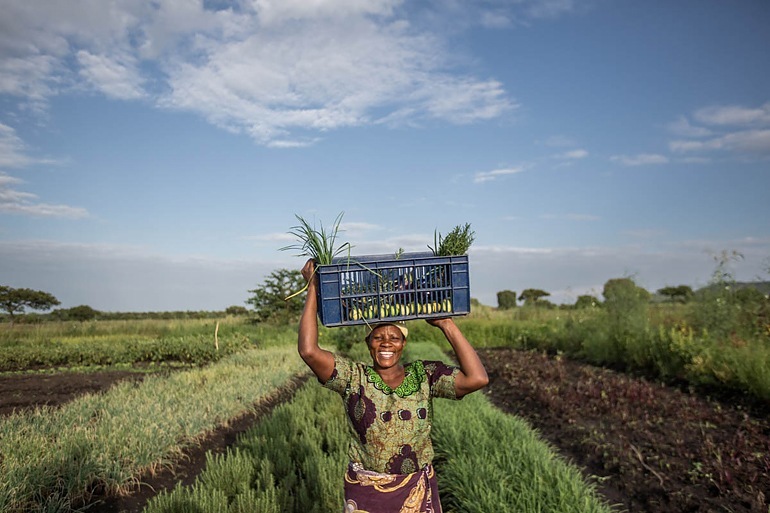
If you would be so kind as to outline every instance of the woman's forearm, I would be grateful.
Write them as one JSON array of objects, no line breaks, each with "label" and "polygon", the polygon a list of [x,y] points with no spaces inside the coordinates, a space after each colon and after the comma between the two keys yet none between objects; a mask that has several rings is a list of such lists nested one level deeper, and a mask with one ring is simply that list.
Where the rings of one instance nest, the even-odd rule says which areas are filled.
[{"label": "woman's forearm", "polygon": [[482,388],[488,384],[488,376],[486,370],[474,348],[451,318],[437,325],[442,331],[453,349],[461,371],[456,380],[456,391],[459,398]]},{"label": "woman's forearm", "polygon": [[314,352],[320,349],[318,342],[317,298],[316,288],[312,282],[308,288],[306,301],[300,319],[298,338],[298,351],[301,357],[307,362],[307,358],[312,356]]},{"label": "woman's forearm", "polygon": [[327,381],[332,375],[335,364],[334,356],[331,352],[321,349],[318,342],[318,284],[318,279],[315,273],[315,263],[309,259],[302,271],[303,276],[308,282],[307,294],[304,307],[300,319],[298,334],[298,351],[300,356],[322,382]]}]

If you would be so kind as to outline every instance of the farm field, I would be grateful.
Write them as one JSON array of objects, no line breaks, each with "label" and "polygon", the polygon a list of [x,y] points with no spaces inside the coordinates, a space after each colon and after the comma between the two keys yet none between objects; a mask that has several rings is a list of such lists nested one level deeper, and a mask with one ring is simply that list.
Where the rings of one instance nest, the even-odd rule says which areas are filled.
[{"label": "farm field", "polygon": [[[609,503],[619,505],[618,510],[651,512],[722,511],[768,513],[767,497],[762,494],[770,489],[770,420],[761,406],[713,400],[603,369],[534,352],[505,349],[482,349],[481,353],[489,370],[491,382],[486,394],[501,409],[526,419],[561,453],[592,476]],[[291,397],[295,387],[290,387],[257,410],[202,439],[199,447],[191,449],[172,474],[166,471],[142,478],[146,484],[130,496],[95,504],[88,511],[97,512],[141,511],[149,497],[180,480],[189,483],[205,465],[205,451],[219,452],[276,404]],[[1,409],[12,395],[14,408],[42,403],[56,405],[81,393],[107,389],[118,380],[136,379],[136,373],[114,372],[10,375],[0,377]],[[51,389],[57,390],[55,397],[50,396]]]}]

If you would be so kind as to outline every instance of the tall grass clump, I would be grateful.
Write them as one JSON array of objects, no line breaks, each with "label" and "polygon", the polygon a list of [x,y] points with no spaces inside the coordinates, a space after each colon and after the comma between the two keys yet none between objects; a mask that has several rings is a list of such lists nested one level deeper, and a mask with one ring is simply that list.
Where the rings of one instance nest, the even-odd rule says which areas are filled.
[{"label": "tall grass clump", "polygon": [[646,365],[649,330],[648,311],[649,292],[637,286],[631,278],[610,279],[605,285],[603,292],[605,300],[601,314],[595,318],[594,331],[593,335],[583,341],[581,353],[584,358],[594,363],[619,367],[629,367]]},{"label": "tall grass clump", "polygon": [[142,471],[150,471],[178,457],[183,447],[195,443],[196,438],[233,418],[250,411],[256,402],[268,397],[304,368],[293,346],[261,350],[254,349],[235,354],[205,368],[179,372],[166,376],[149,376],[140,384],[123,382],[104,393],[83,396],[60,408],[42,407],[30,412],[17,413],[0,420],[0,511],[12,513],[31,512],[65,512],[87,504],[93,491],[100,489],[114,494],[131,486]]}]

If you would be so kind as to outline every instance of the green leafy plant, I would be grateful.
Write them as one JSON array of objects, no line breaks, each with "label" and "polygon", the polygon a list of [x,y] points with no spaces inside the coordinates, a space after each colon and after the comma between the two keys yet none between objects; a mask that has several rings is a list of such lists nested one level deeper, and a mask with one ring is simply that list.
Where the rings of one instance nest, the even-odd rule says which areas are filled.
[{"label": "green leafy plant", "polygon": [[[297,238],[297,243],[278,248],[282,251],[294,250],[299,252],[297,256],[309,256],[315,261],[316,265],[330,265],[334,258],[347,250],[349,256],[352,246],[347,241],[336,248],[337,237],[344,212],[340,212],[334,222],[331,230],[327,231],[319,221],[319,229],[297,214],[295,216],[301,224],[292,227],[289,233]],[[287,301],[305,291],[309,285],[309,281],[303,288],[285,298]]]},{"label": "green leafy plant", "polygon": [[318,229],[302,217],[295,214],[295,217],[299,220],[300,224],[292,227],[289,233],[297,238],[297,243],[285,246],[279,249],[282,251],[287,250],[292,250],[299,251],[298,256],[308,256],[314,259],[317,265],[326,265],[331,264],[333,259],[345,251],[349,251],[352,247],[347,241],[338,247],[335,246],[341,222],[344,212],[340,212],[333,224],[332,228],[328,232],[320,221]]},{"label": "green leafy plant", "polygon": [[471,228],[470,222],[463,226],[457,225],[444,237],[436,230],[434,230],[434,246],[427,245],[435,256],[465,255],[475,239],[475,233]]}]

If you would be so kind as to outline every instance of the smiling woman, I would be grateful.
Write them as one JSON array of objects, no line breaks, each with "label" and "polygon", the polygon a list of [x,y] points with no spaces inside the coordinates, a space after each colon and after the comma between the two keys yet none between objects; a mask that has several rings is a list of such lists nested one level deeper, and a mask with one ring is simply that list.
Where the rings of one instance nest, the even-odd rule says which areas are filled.
[{"label": "smiling woman", "polygon": [[419,360],[406,364],[401,362],[409,331],[403,323],[383,322],[372,326],[366,341],[372,361],[371,365],[360,363],[322,349],[318,346],[318,281],[313,260],[308,260],[301,272],[308,282],[308,294],[299,327],[298,344],[299,354],[325,387],[339,394],[342,398],[347,416],[350,439],[348,452],[349,464],[344,478],[345,512],[372,513],[391,511],[438,513],[442,511],[432,462],[434,454],[431,436],[433,398],[459,399],[487,385],[487,374],[475,351],[451,318],[430,319],[426,321],[441,330],[453,348],[459,365],[454,366],[438,361]]}]

